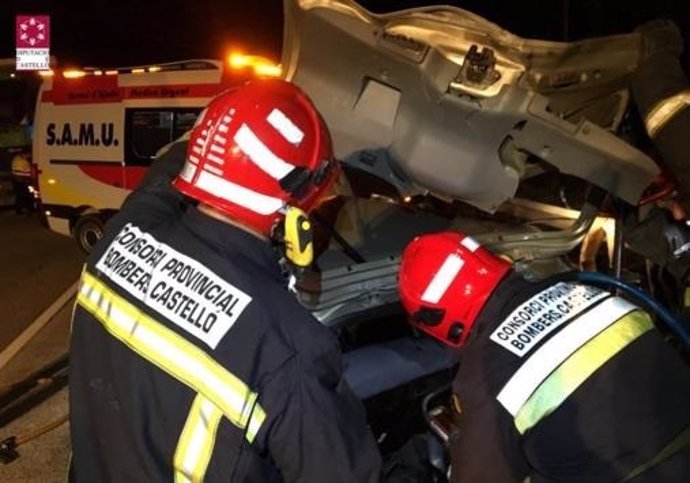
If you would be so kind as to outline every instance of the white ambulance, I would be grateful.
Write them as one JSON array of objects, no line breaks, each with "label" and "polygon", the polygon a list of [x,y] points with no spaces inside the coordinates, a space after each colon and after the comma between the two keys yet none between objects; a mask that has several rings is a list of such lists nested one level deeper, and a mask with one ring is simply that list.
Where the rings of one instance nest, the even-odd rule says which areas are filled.
[{"label": "white ambulance", "polygon": [[275,75],[276,67],[251,56],[233,56],[226,62],[211,60],[192,60],[146,67],[106,70],[74,70],[47,72],[38,94],[34,128],[33,158],[38,167],[39,189],[43,209],[51,229],[62,234],[73,235],[82,251],[88,252],[102,235],[104,222],[118,210],[126,196],[140,182],[157,151],[186,132],[193,124],[198,114],[213,96],[224,89],[240,84],[253,75]]}]

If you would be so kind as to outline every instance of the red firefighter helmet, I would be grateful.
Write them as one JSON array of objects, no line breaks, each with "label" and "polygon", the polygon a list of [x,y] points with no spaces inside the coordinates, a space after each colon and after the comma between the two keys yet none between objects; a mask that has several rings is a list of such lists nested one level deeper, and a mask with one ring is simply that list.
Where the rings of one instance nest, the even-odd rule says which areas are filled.
[{"label": "red firefighter helmet", "polygon": [[186,162],[181,172],[174,182],[174,186],[185,195],[211,206],[264,235],[270,235],[274,226],[283,219],[286,205],[295,206],[308,213],[331,187],[339,175],[339,168],[333,157],[331,137],[325,123],[307,96],[294,84],[275,79],[263,79],[250,82],[237,89],[226,91],[214,98],[200,116],[190,135]]},{"label": "red firefighter helmet", "polygon": [[509,263],[495,256],[470,237],[458,232],[441,232],[417,237],[404,249],[399,276],[399,291],[401,301],[413,325],[445,343],[457,347],[464,344],[479,313],[494,290],[511,268]]}]

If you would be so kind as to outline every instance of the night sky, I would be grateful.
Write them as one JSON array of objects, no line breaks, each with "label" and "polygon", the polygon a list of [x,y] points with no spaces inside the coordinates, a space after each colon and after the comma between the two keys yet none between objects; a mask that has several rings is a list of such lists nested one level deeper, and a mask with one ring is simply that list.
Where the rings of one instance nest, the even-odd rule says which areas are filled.
[{"label": "night sky", "polygon": [[[49,14],[51,18],[51,52],[62,66],[97,66],[102,67],[138,65],[193,58],[219,58],[231,47],[238,47],[279,60],[282,39],[282,0],[231,1],[187,0],[150,1],[131,0],[0,0],[0,57],[14,57],[14,20],[16,14]],[[376,13],[417,6],[443,3],[456,5],[481,15],[520,36],[561,41],[567,33],[570,40],[591,36],[627,32],[644,21],[656,18],[671,18],[679,23],[686,38],[690,40],[690,14],[687,0],[656,0],[644,2],[636,0],[450,0],[445,2],[420,0],[364,0],[361,4]],[[567,28],[563,19],[565,5],[570,13]],[[685,52],[685,65],[690,56]]]}]

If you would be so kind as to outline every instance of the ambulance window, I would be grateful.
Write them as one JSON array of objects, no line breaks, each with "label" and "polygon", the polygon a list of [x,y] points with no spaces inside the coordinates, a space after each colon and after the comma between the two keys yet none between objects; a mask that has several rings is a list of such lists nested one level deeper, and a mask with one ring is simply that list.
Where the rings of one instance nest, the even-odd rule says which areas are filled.
[{"label": "ambulance window", "polygon": [[187,112],[185,113],[177,113],[175,117],[175,128],[174,137],[176,138],[180,136],[192,128],[195,122],[199,112]]},{"label": "ambulance window", "polygon": [[191,127],[201,109],[171,109],[126,109],[126,118],[125,134],[126,142],[126,165],[148,166],[160,148],[176,139]]}]

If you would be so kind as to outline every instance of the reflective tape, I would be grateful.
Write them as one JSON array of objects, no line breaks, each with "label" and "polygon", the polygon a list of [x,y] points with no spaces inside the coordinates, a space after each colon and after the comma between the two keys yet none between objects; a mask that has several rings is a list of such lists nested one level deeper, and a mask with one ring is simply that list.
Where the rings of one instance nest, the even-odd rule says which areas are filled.
[{"label": "reflective tape", "polygon": [[209,165],[211,164],[206,163],[203,168],[210,173],[212,173],[219,176],[223,176],[223,170],[214,166]]},{"label": "reflective tape", "polygon": [[211,165],[207,163],[207,164],[204,165],[204,170],[205,170],[216,175],[221,176],[223,175],[223,171],[221,169]]},{"label": "reflective tape", "polygon": [[180,174],[181,179],[187,182],[191,182],[192,179],[196,173],[197,169],[195,162],[198,162],[198,159],[193,159],[190,157],[184,166]]},{"label": "reflective tape", "polygon": [[461,245],[471,252],[475,252],[481,245],[474,239],[468,236],[467,236],[461,241]]},{"label": "reflective tape", "polygon": [[289,143],[299,145],[304,137],[303,131],[299,128],[280,110],[276,108],[272,110],[267,119],[267,120]]},{"label": "reflective tape", "polygon": [[[224,164],[224,160],[218,156],[211,153],[208,153],[206,157],[207,160],[213,162],[217,164],[222,165]],[[212,145],[211,148],[217,147],[216,146],[216,145]]]},{"label": "reflective tape", "polygon": [[263,215],[269,215],[274,213],[281,209],[284,202],[280,199],[259,193],[215,175],[204,171],[201,173],[196,181],[195,186],[217,197],[236,204],[256,213]]},{"label": "reflective tape", "polygon": [[[210,150],[217,153],[221,155],[224,155],[226,150],[225,149],[225,148],[220,146],[216,144],[212,144],[210,147]],[[223,162],[221,158],[221,160],[221,165]]]},{"label": "reflective tape", "polygon": [[174,457],[175,483],[197,483],[203,481],[214,449],[216,434],[223,414],[221,410],[205,397],[198,393],[193,402],[186,422],[181,434]]},{"label": "reflective tape", "polygon": [[450,285],[464,265],[464,260],[457,255],[451,254],[446,259],[441,267],[434,276],[424,292],[422,296],[422,301],[435,304],[443,297]]},{"label": "reflective tape", "polygon": [[511,378],[498,395],[497,400],[514,416],[540,384],[560,365],[572,354],[588,341],[626,314],[632,311],[637,307],[622,299],[615,296],[604,301],[585,314],[576,319],[551,338],[530,357]]},{"label": "reflective tape", "polygon": [[233,139],[236,144],[258,167],[276,180],[281,180],[295,168],[295,166],[286,162],[274,154],[256,135],[246,124],[243,124],[235,134]]},{"label": "reflective tape", "polygon": [[645,117],[645,127],[650,137],[654,138],[663,127],[674,117],[690,104],[690,90],[686,90],[677,94],[657,102]]},{"label": "reflective tape", "polygon": [[149,317],[136,307],[114,292],[102,282],[86,271],[82,277],[82,281],[77,298],[77,302],[103,324],[107,331],[137,353],[179,381],[196,391],[214,404],[233,425],[245,431],[245,437],[251,444],[267,416],[257,401],[258,395],[250,390],[245,383],[224,368],[205,352],[176,333]]},{"label": "reflective tape", "polygon": [[546,379],[519,410],[515,417],[515,425],[518,431],[523,434],[534,426],[541,420],[553,412],[583,383],[594,373],[629,344],[654,327],[647,313],[637,310],[625,316],[607,328],[583,346],[573,354]]}]

